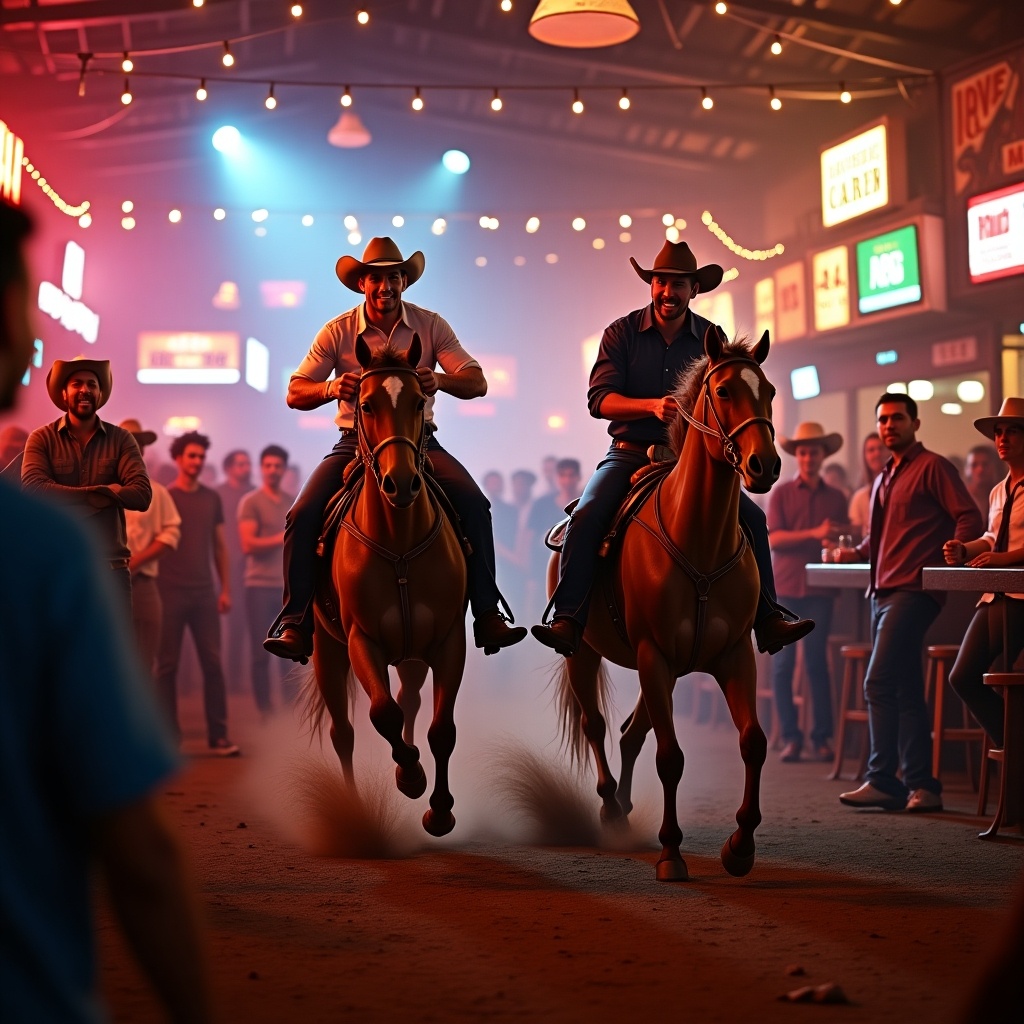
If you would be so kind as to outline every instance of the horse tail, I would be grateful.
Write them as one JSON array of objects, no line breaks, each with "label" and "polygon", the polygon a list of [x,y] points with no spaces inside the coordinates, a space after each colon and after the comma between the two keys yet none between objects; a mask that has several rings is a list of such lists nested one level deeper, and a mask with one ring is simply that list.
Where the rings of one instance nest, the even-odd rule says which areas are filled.
[{"label": "horse tail", "polygon": [[[559,723],[560,746],[568,753],[571,765],[579,767],[587,763],[588,743],[582,726],[582,708],[571,686],[568,658],[560,658],[553,671],[551,681],[555,689],[554,699]],[[609,715],[609,695],[611,687],[611,677],[602,659],[598,665],[594,681],[596,702],[600,713],[607,722]]]},{"label": "horse tail", "polygon": [[[298,701],[302,726],[309,730],[310,740],[322,737],[323,726],[328,712],[313,666],[309,665],[301,668],[296,667],[293,671],[301,673],[301,684],[298,696]],[[356,687],[354,674],[350,668],[346,674],[346,699],[349,707],[350,715],[355,703],[356,695]]]}]

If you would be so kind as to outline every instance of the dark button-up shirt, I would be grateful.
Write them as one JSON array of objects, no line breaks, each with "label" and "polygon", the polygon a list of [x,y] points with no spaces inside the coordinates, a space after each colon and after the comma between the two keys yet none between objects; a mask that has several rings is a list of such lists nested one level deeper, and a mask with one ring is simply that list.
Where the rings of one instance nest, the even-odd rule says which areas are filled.
[{"label": "dark button-up shirt", "polygon": [[[686,323],[680,335],[668,346],[657,328],[651,303],[644,308],[632,312],[609,325],[603,334],[596,361],[591,373],[588,402],[591,415],[600,418],[600,404],[609,393],[637,399],[663,398],[674,387],[680,374],[691,362],[704,354],[703,339],[710,322],[692,310],[687,310]],[[611,420],[608,431],[613,438],[647,445],[665,443],[666,424],[654,416],[628,421]]]},{"label": "dark button-up shirt", "polygon": [[68,511],[87,522],[97,538],[102,556],[112,561],[129,558],[124,509],[142,512],[148,509],[152,494],[151,485],[139,447],[131,434],[118,426],[98,420],[98,428],[82,449],[71,431],[66,415],[52,423],[37,428],[28,437],[22,469],[22,484],[25,491],[37,493],[66,507]]},{"label": "dark button-up shirt", "polygon": [[920,590],[922,567],[945,565],[942,549],[944,542],[952,538],[966,542],[980,536],[984,529],[982,516],[952,463],[915,442],[897,464],[891,459],[876,479],[872,490],[869,532],[857,549],[861,556],[869,556],[871,571],[871,590]]},{"label": "dark button-up shirt", "polygon": [[[798,474],[795,478],[776,485],[770,493],[767,519],[769,531],[801,531],[817,527],[828,518],[838,525],[847,522],[847,503],[843,493],[819,479],[816,486],[809,485]],[[805,565],[809,562],[819,562],[823,542],[814,538],[771,550],[777,594],[789,597],[818,596],[835,596],[835,590],[807,587]]]}]

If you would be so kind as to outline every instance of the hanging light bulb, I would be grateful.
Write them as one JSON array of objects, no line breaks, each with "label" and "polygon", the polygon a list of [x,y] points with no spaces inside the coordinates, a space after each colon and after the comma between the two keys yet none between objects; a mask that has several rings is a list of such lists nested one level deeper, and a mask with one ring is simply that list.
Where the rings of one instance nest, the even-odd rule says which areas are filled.
[{"label": "hanging light bulb", "polygon": [[303,14],[303,8],[301,4],[297,3],[291,5],[290,11],[291,15],[295,18],[300,18]]},{"label": "hanging light bulb", "polygon": [[840,101],[845,104],[852,102],[852,95],[849,90],[847,90],[844,83],[840,81]]},{"label": "hanging light bulb", "polygon": [[780,36],[776,33],[770,47],[771,53],[776,56],[780,55],[782,52],[782,44]]},{"label": "hanging light bulb", "polygon": [[123,56],[121,67],[124,73],[130,73],[134,68],[134,64],[128,52],[126,51]]},{"label": "hanging light bulb", "polygon": [[624,88],[618,103],[619,108],[623,110],[628,110],[631,105],[627,90]]},{"label": "hanging light bulb", "polygon": [[584,110],[584,104],[580,98],[578,89],[574,89],[574,98],[571,109],[576,114],[582,114]]},{"label": "hanging light bulb", "polygon": [[369,13],[364,9],[357,10],[356,19],[359,24],[364,26],[368,24],[370,17]]},{"label": "hanging light bulb", "polygon": [[200,80],[202,81],[196,91],[196,98],[200,101],[206,101],[208,94],[205,83],[205,78]]},{"label": "hanging light bulb", "polygon": [[350,111],[343,111],[337,122],[328,133],[327,140],[331,145],[341,148],[358,148],[368,145],[372,140],[371,134],[362,122],[357,113]]},{"label": "hanging light bulb", "polygon": [[124,80],[123,89],[121,96],[121,103],[126,106],[132,102],[133,98],[130,88],[127,76]]},{"label": "hanging light bulb", "polygon": [[728,9],[727,4],[719,0],[715,6],[715,12],[720,15],[726,14]]},{"label": "hanging light bulb", "polygon": [[512,9],[512,0],[501,0],[500,7],[501,10],[506,13],[510,12]]},{"label": "hanging light bulb", "polygon": [[231,52],[229,43],[225,40],[223,43],[224,52],[221,59],[223,66],[229,68],[233,66],[235,62],[235,58]]},{"label": "hanging light bulb", "polygon": [[353,100],[349,86],[346,85],[340,100],[341,106],[346,108],[352,106]]},{"label": "hanging light bulb", "polygon": [[498,89],[495,89],[493,95],[490,105],[492,110],[496,112],[500,111],[503,107],[503,103],[500,97]]},{"label": "hanging light bulb", "polygon": [[277,101],[274,94],[274,83],[270,83],[268,95],[265,100],[265,107],[269,110],[275,109],[277,105]]},{"label": "hanging light bulb", "polygon": [[701,90],[701,105],[704,110],[711,110],[714,105],[714,101],[708,94],[706,88],[702,87]]},{"label": "hanging light bulb", "polygon": [[769,86],[770,105],[773,110],[780,110],[782,106],[782,101],[775,95],[774,86]]},{"label": "hanging light bulb", "polygon": [[205,0],[192,0],[193,8],[203,8]]},{"label": "hanging light bulb", "polygon": [[418,112],[423,110],[424,106],[424,102],[421,96],[420,88],[416,86],[414,96],[411,102],[412,109]]}]

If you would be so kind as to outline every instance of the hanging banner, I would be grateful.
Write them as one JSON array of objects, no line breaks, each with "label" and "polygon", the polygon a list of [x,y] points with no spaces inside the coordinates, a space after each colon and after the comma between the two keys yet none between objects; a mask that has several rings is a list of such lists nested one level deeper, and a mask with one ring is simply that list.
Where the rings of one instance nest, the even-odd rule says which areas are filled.
[{"label": "hanging banner", "polygon": [[814,323],[816,331],[825,331],[848,325],[850,320],[849,277],[849,251],[847,246],[843,245],[812,255],[812,284],[814,300]]},{"label": "hanging banner", "polygon": [[777,338],[780,342],[804,337],[807,333],[807,303],[804,262],[800,261],[779,269],[775,274],[775,314]]}]

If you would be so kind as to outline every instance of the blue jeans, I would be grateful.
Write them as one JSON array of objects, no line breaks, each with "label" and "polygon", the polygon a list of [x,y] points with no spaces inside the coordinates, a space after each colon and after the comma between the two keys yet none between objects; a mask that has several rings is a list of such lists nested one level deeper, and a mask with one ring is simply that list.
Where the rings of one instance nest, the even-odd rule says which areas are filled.
[{"label": "blue jeans", "polygon": [[[598,550],[613,521],[616,512],[629,491],[632,473],[650,462],[646,453],[611,447],[592,475],[573,513],[565,536],[561,555],[559,580],[553,596],[553,617],[570,617],[584,628],[587,621],[592,587],[598,566]],[[740,522],[751,544],[760,575],[761,589],[755,620],[759,621],[774,609],[775,597],[774,579],[765,513],[741,490],[739,506]]]},{"label": "blue jeans", "polygon": [[[871,750],[866,781],[882,792],[900,799],[905,799],[910,791],[924,789],[936,794],[941,793],[941,783],[931,773],[932,748],[931,725],[925,700],[922,650],[925,634],[939,614],[940,605],[924,591],[881,591],[872,596],[872,652],[863,686],[868,713]],[[897,769],[902,773],[902,780],[897,777]]]},{"label": "blue jeans", "polygon": [[[800,642],[804,656],[804,666],[810,687],[810,697],[813,716],[810,740],[816,748],[826,745],[832,736],[832,688],[827,656],[827,646],[833,609],[833,598],[828,596],[812,596],[794,597],[782,596],[781,601],[801,618],[812,619],[816,624],[815,629]],[[803,743],[803,736],[798,726],[797,714],[793,701],[792,684],[796,658],[797,644],[784,647],[772,660],[772,684],[776,711],[779,717],[781,736],[785,742]]]}]

